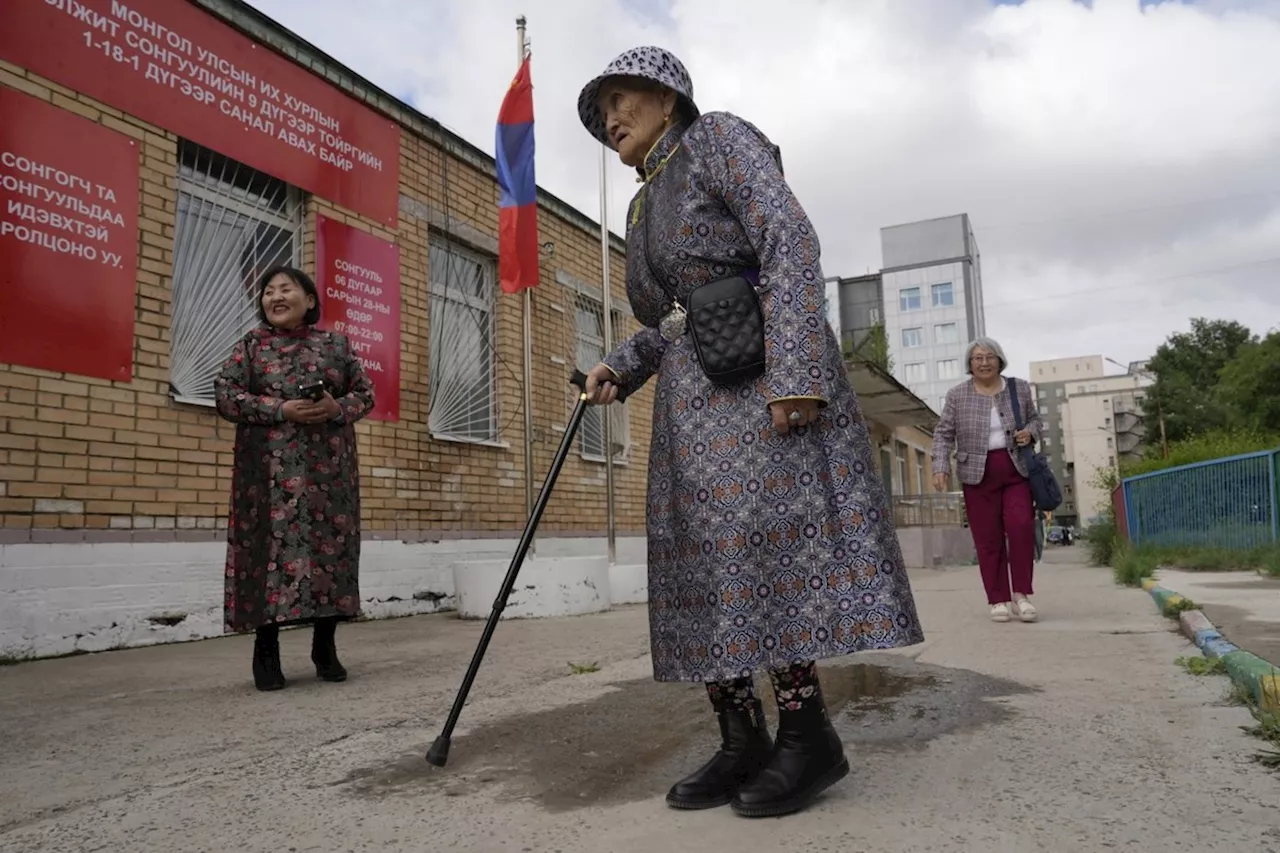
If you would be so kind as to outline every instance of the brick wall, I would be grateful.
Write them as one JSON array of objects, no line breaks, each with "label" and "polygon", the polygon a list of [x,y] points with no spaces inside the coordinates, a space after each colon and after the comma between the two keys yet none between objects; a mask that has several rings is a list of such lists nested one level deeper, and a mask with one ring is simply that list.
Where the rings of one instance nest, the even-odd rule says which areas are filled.
[{"label": "brick wall", "polygon": [[[139,140],[142,157],[134,379],[126,384],[0,364],[0,542],[215,540],[221,538],[228,496],[233,428],[208,408],[175,403],[168,394],[173,245],[177,196],[177,136],[10,64],[0,62],[0,86],[15,88]],[[501,434],[493,446],[434,439],[427,431],[429,350],[427,281],[429,237],[440,233],[483,252],[494,252],[497,228],[497,187],[493,175],[407,128],[402,132],[400,222],[395,232],[315,197],[307,198],[304,268],[314,272],[314,221],[318,212],[397,243],[401,253],[402,325],[401,418],[398,423],[364,421],[359,426],[366,537],[413,540],[513,535],[525,520],[522,394],[522,299],[514,296],[496,296],[496,393]],[[574,400],[565,380],[575,358],[574,321],[568,278],[599,286],[601,253],[598,233],[542,207],[540,242],[553,244],[542,256],[542,286],[533,293],[534,479],[538,488],[549,466]],[[606,529],[603,465],[571,454],[540,529],[550,534],[599,535]],[[616,469],[617,520],[620,532],[642,533],[651,390],[629,402],[631,447],[627,462]],[[610,267],[614,304],[625,309],[624,259],[615,250]],[[637,328],[629,315],[617,338]]]}]

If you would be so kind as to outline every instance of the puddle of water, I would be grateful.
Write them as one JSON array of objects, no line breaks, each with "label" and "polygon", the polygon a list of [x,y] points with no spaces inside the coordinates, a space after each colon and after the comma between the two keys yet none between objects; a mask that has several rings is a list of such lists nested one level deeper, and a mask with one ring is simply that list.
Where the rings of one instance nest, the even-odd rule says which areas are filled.
[{"label": "puddle of water", "polygon": [[[365,796],[417,795],[426,788],[451,797],[480,793],[507,800],[531,800],[552,812],[635,801],[663,795],[672,783],[708,759],[718,744],[718,729],[701,685],[662,684],[648,679],[616,683],[616,690],[584,703],[508,717],[475,729],[454,740],[450,763],[445,769],[431,768],[424,760],[425,745],[390,764],[358,770],[339,783]],[[849,751],[917,748],[943,732],[994,722],[1011,712],[985,699],[1022,692],[1024,688],[967,672],[920,665],[903,658],[882,658],[876,663],[818,665],[830,714]],[[758,675],[756,681],[773,731],[777,715],[767,677]]]}]

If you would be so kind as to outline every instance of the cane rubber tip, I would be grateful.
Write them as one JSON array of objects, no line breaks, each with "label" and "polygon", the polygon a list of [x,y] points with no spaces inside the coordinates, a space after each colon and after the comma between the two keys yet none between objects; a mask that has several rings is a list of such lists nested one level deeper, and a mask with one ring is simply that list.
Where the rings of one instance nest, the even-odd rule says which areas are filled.
[{"label": "cane rubber tip", "polygon": [[447,763],[450,747],[450,741],[442,736],[436,739],[429,749],[426,755],[426,761],[433,766],[438,767],[444,767]]}]

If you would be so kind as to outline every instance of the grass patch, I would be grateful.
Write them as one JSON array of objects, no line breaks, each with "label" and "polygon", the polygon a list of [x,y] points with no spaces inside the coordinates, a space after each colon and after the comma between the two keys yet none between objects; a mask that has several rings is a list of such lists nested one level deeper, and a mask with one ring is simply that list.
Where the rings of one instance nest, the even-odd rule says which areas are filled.
[{"label": "grass patch", "polygon": [[1163,567],[1202,572],[1256,570],[1271,577],[1280,578],[1280,544],[1237,550],[1212,547],[1162,546],[1145,545],[1135,548],[1115,535],[1113,529],[1107,542],[1089,540],[1091,561],[1096,565],[1109,565],[1112,569],[1117,583],[1127,586],[1139,586],[1143,580],[1152,576],[1158,567]]},{"label": "grass patch", "polygon": [[1175,663],[1189,673],[1196,676],[1217,675],[1225,675],[1227,671],[1224,661],[1220,658],[1209,658],[1200,656],[1180,657],[1176,659]]},{"label": "grass patch", "polygon": [[1199,605],[1189,599],[1183,598],[1179,598],[1176,600],[1168,600],[1162,607],[1162,614],[1168,618],[1176,619],[1181,613],[1199,609]]},{"label": "grass patch", "polygon": [[599,671],[600,667],[597,661],[589,664],[576,664],[570,661],[568,665],[572,674],[577,675],[593,673]]},{"label": "grass patch", "polygon": [[1280,771],[1280,714],[1260,708],[1250,695],[1246,704],[1255,721],[1254,725],[1241,727],[1245,732],[1264,741],[1269,745],[1254,756],[1255,761],[1270,769]]}]

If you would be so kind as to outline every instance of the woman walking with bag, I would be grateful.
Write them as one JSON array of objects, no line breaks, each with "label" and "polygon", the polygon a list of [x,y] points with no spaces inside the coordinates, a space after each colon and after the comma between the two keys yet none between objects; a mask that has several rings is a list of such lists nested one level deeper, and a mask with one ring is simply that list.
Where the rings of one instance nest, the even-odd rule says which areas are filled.
[{"label": "woman walking with bag", "polygon": [[321,316],[316,284],[301,270],[278,266],[264,274],[258,287],[260,326],[238,342],[215,381],[217,412],[237,425],[228,532],[224,619],[228,632],[256,631],[252,670],[258,690],[277,690],[287,686],[280,659],[279,628],[309,622],[314,625],[311,657],[318,678],[332,683],[346,680],[347,672],[337,657],[335,637],[338,622],[359,615],[360,499],[355,425],[374,405],[373,387],[345,336],[313,328]]},{"label": "woman walking with bag", "polygon": [[971,379],[949,390],[940,420],[934,431],[932,453],[935,490],[948,490],[952,455],[955,450],[957,473],[963,488],[965,506],[993,621],[1008,622],[1013,615],[1025,622],[1034,622],[1039,614],[1031,603],[1036,519],[1024,449],[1038,441],[1043,425],[1027,382],[1001,376],[1008,364],[999,343],[986,337],[977,339],[968,346],[966,360]]},{"label": "woman walking with bag", "polygon": [[[579,116],[588,130],[638,172],[643,185],[630,206],[627,233],[627,293],[642,328],[589,372],[586,392],[605,405],[655,379],[647,516],[651,645],[656,680],[704,682],[720,724],[722,747],[704,766],[672,787],[666,800],[674,808],[697,809],[730,803],[738,814],[756,817],[797,812],[849,771],[842,745],[827,715],[814,661],[869,649],[890,649],[922,642],[922,634],[881,479],[874,466],[869,436],[826,315],[819,245],[811,223],[784,179],[778,149],[748,122],[728,113],[699,114],[688,73],[666,50],[645,46],[621,55],[580,93]],[[776,743],[769,736],[751,675],[758,669],[768,670],[780,713]]]}]

